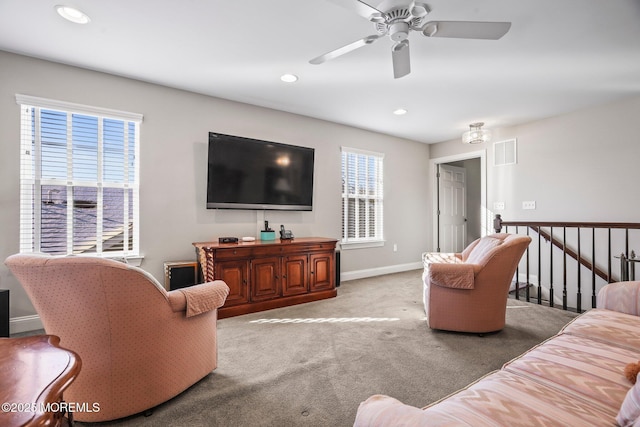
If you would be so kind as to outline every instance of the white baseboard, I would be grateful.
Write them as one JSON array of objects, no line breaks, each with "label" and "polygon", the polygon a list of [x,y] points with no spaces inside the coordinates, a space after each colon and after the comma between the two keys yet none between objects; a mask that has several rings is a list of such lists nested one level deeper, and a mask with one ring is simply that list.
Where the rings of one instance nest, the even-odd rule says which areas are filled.
[{"label": "white baseboard", "polygon": [[419,262],[388,266],[362,270],[341,273],[340,278],[341,282],[346,281],[377,276],[413,270],[424,268],[422,262],[418,261]]},{"label": "white baseboard", "polygon": [[43,325],[38,315],[31,315],[25,316],[11,318],[9,324],[10,334],[22,333],[40,329],[43,329]]}]

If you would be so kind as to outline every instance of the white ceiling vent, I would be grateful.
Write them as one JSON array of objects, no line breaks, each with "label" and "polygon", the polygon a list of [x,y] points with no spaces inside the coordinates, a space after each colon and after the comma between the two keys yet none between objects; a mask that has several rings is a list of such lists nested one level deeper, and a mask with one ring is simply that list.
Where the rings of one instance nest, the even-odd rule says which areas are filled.
[{"label": "white ceiling vent", "polygon": [[513,164],[517,164],[516,145],[516,138],[497,142],[493,143],[494,159],[494,166],[500,166]]}]

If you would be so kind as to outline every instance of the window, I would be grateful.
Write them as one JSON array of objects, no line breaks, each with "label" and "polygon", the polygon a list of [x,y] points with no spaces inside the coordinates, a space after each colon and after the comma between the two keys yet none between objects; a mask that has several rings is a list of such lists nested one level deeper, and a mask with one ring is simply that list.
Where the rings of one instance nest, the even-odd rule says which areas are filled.
[{"label": "window", "polygon": [[139,192],[139,126],[142,120],[141,115],[61,102],[16,94],[16,101],[21,107],[20,252],[40,252],[54,255],[91,254],[102,256],[139,256],[138,196]]},{"label": "window", "polygon": [[377,153],[342,147],[342,245],[353,243],[376,243],[381,244],[383,240],[383,161],[384,155]]}]

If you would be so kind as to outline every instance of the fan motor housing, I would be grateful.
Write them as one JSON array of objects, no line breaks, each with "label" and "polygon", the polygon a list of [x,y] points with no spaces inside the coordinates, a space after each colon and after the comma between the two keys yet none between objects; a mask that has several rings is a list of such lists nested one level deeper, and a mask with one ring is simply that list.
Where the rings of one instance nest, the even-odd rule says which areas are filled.
[{"label": "fan motor housing", "polygon": [[405,22],[396,22],[389,25],[389,35],[392,40],[398,42],[405,40],[408,36],[409,29],[409,25]]}]

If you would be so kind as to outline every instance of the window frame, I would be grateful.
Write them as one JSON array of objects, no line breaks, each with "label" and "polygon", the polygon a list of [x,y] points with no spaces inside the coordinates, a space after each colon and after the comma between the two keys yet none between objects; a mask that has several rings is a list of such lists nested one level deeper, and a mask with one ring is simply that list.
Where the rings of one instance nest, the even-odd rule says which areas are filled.
[{"label": "window frame", "polygon": [[[34,208],[43,204],[43,190],[48,186],[64,187],[66,193],[65,224],[66,248],[47,253],[64,256],[75,254],[131,260],[140,259],[139,178],[140,127],[144,115],[25,95],[16,94],[16,102],[20,108],[20,253],[41,252],[42,209]],[[62,167],[67,178],[45,178],[42,173],[44,168],[43,162],[42,111],[66,117],[66,147],[61,149],[64,153],[64,158],[50,164],[66,162]],[[80,242],[73,234],[77,227],[72,216],[78,207],[72,193],[80,188],[96,189],[95,216],[95,240],[90,252],[78,248]],[[95,178],[80,177],[75,165],[73,149],[76,136],[72,131],[74,118],[80,120],[95,119],[95,127],[89,127],[97,136],[89,141],[96,144],[95,148],[83,149],[82,153],[96,154]],[[123,246],[118,250],[105,250],[102,246],[108,239],[109,234],[106,229],[104,200],[109,200],[110,190],[122,190],[122,221]],[[107,163],[113,164],[108,155],[110,145],[121,151],[122,159],[114,165],[122,165],[121,177],[115,180],[106,167]],[[109,127],[122,124],[122,144],[118,146],[119,138],[108,137]],[[130,241],[131,245],[124,243]]]},{"label": "window frame", "polygon": [[[348,147],[341,147],[341,179],[342,183],[341,196],[342,220],[341,245],[342,249],[352,249],[376,247],[384,246],[384,235],[384,154],[377,152]],[[359,194],[355,184],[354,191],[350,193],[346,178],[349,174],[349,166],[346,160],[349,155],[364,156],[366,166],[372,160],[375,164],[375,189],[371,195],[366,192]],[[354,230],[355,237],[349,237],[349,208],[348,199],[353,199],[356,212],[360,205],[359,201],[364,201],[365,210],[364,217],[368,222],[370,202],[374,200],[374,210],[373,214],[375,219],[374,234],[363,237],[357,237],[359,213],[354,214],[355,219]],[[368,170],[362,172],[356,166],[354,179],[356,183],[363,180],[367,186]],[[370,227],[366,223],[363,229],[367,230]]]}]

